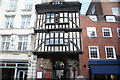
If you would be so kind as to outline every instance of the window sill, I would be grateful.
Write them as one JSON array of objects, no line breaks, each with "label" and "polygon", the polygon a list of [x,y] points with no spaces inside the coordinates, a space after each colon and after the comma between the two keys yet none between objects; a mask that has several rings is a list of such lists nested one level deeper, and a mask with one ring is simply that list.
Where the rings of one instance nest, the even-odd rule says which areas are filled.
[{"label": "window sill", "polygon": [[97,36],[87,36],[90,38],[97,38]]},{"label": "window sill", "polygon": [[22,11],[32,11],[32,9],[22,9]]},{"label": "window sill", "polygon": [[15,12],[17,10],[5,10],[8,12]]},{"label": "window sill", "polygon": [[105,38],[112,38],[112,36],[102,36]]}]

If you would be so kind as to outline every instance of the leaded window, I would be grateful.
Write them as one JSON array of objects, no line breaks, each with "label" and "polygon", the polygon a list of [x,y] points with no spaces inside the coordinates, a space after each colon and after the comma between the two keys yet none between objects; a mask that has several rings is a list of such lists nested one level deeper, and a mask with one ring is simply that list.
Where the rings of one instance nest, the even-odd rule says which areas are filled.
[{"label": "leaded window", "polygon": [[54,23],[55,14],[53,13],[46,13],[46,23]]},{"label": "leaded window", "polygon": [[55,23],[68,23],[68,13],[66,12],[62,13],[46,13],[46,24]]},{"label": "leaded window", "polygon": [[[68,43],[68,37],[65,37],[64,32],[49,32],[51,33],[46,33],[46,39],[45,44],[48,45],[67,45]],[[66,36],[68,36],[67,33]]]}]

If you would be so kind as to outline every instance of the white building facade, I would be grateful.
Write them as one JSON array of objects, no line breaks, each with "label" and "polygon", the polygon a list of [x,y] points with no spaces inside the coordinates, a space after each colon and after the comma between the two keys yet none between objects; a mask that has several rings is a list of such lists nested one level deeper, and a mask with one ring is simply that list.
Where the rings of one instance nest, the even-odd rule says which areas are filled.
[{"label": "white building facade", "polygon": [[36,56],[32,55],[32,51],[34,50],[34,41],[31,40],[34,39],[34,33],[33,29],[36,24],[36,16],[35,5],[38,4],[42,3],[42,1],[40,0],[0,0],[0,18],[1,16],[0,25],[0,72],[1,70],[0,74],[2,74],[2,76],[0,76],[0,78],[5,79],[14,80],[24,78],[35,78],[36,70]]}]

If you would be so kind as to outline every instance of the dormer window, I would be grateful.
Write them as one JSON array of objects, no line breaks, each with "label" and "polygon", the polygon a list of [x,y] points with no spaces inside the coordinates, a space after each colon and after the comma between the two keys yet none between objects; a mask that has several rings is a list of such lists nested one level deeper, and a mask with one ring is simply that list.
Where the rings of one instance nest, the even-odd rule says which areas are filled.
[{"label": "dormer window", "polygon": [[106,16],[106,21],[109,22],[115,22],[115,16]]},{"label": "dormer window", "polygon": [[93,21],[97,21],[97,16],[95,15],[89,15],[89,18]]}]

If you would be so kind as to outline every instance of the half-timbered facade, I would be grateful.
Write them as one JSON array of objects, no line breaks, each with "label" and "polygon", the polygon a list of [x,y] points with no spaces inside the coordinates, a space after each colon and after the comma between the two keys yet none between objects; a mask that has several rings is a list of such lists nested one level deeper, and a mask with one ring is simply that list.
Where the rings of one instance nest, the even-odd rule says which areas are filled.
[{"label": "half-timbered facade", "polygon": [[[75,78],[77,75],[78,77],[79,65],[79,54],[83,53],[82,52],[81,47],[81,31],[82,29],[80,27],[80,14],[79,12],[81,7],[81,3],[79,2],[66,2],[58,0],[56,1],[48,2],[41,4],[39,4],[35,6],[37,13],[37,23],[35,29],[35,52],[34,50],[33,54],[37,55],[37,72],[42,71],[42,78]],[[40,78],[39,76],[38,78]]]}]

